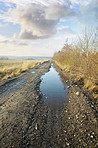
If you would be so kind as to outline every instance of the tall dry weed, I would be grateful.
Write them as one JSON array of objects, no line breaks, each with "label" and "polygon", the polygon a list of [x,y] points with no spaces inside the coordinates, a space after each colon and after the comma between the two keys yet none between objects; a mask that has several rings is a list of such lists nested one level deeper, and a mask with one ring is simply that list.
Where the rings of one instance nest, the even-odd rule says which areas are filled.
[{"label": "tall dry weed", "polygon": [[98,91],[98,90],[95,89],[98,88],[98,54],[97,47],[98,47],[97,43],[97,39],[96,34],[91,36],[91,34],[86,32],[85,33],[83,38],[80,38],[79,36],[79,40],[77,44],[75,45],[66,43],[63,48],[62,50],[57,53],[54,54],[53,59],[63,70],[70,71],[70,72],[75,74],[76,76],[76,80],[84,81],[83,82],[85,87],[89,89],[90,90],[96,90],[97,93]]},{"label": "tall dry weed", "polygon": [[23,72],[31,68],[35,68],[33,67],[37,66],[47,60],[0,60],[0,80],[3,80],[14,77],[19,75]]}]

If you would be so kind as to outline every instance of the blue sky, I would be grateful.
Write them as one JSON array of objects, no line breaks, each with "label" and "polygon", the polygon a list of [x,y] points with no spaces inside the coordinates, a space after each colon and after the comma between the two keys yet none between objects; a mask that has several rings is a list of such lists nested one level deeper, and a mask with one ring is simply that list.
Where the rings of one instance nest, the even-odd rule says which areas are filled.
[{"label": "blue sky", "polygon": [[51,56],[55,53],[53,52],[60,50],[63,46],[67,38],[69,42],[76,42],[77,38],[79,34],[83,33],[83,29],[87,26],[92,27],[96,29],[97,25],[97,19],[98,4],[97,0],[51,0],[0,0],[0,56]]}]

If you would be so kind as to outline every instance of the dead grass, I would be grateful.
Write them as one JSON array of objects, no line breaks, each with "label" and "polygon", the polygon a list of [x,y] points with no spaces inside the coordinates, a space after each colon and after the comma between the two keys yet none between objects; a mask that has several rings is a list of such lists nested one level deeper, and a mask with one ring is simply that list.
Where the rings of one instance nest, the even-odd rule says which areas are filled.
[{"label": "dead grass", "polygon": [[[98,51],[96,50],[97,48],[97,43],[96,45],[94,40],[94,44],[89,43],[88,38],[87,38],[87,42],[86,40],[84,45],[84,39],[80,44],[80,40],[77,44],[78,45],[72,45],[65,44],[65,45],[62,50],[57,53],[55,53],[53,59],[60,68],[66,71],[74,74],[75,75],[75,79],[76,81],[80,81],[85,85],[83,86],[89,90],[89,91],[93,91],[95,94],[98,93]],[[87,37],[87,35],[85,36]]]},{"label": "dead grass", "polygon": [[36,66],[37,66],[42,63],[46,61],[47,60],[0,60],[0,80],[5,80],[6,79],[15,77],[26,71],[26,70],[34,68]]}]

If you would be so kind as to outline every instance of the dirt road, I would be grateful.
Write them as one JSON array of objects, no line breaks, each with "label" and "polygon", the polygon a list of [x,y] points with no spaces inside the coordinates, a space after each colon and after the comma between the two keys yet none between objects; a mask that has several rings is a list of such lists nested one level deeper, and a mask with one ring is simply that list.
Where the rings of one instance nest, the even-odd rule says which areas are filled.
[{"label": "dirt road", "polygon": [[[69,91],[68,94],[68,100],[63,109],[55,112],[49,108],[45,102],[39,89],[40,81],[40,77],[48,71],[50,66],[50,62],[47,62],[42,64],[38,67],[32,70],[27,72],[20,76],[14,79],[1,84],[0,85],[0,148],[66,148],[66,147],[70,148],[74,148],[97,147],[96,140],[97,142],[97,126],[96,109],[97,111],[96,104],[96,100],[92,101],[90,97],[88,97],[87,93],[83,90],[77,84],[70,80],[65,82],[68,86]],[[32,73],[33,70],[36,73]]]}]

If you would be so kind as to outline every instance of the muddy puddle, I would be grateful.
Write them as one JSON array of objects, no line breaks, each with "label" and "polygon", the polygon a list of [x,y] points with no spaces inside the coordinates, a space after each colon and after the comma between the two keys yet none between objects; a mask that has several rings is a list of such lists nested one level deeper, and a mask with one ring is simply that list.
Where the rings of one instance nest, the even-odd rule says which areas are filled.
[{"label": "muddy puddle", "polygon": [[41,77],[41,81],[42,80],[40,85],[40,89],[43,95],[43,97],[49,107],[54,110],[54,109],[57,110],[61,110],[64,106],[65,102],[66,103],[68,96],[68,89],[66,83],[64,83],[62,78],[60,77],[61,75],[56,69],[53,65],[52,63],[51,66],[50,71],[46,73],[46,74]]}]

